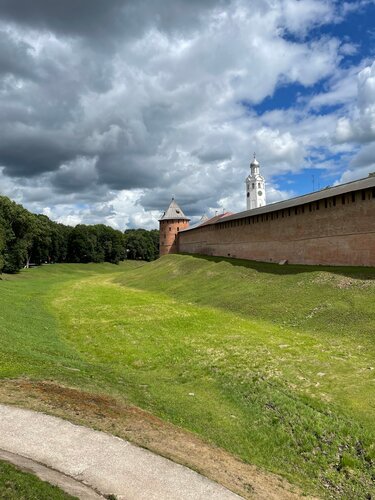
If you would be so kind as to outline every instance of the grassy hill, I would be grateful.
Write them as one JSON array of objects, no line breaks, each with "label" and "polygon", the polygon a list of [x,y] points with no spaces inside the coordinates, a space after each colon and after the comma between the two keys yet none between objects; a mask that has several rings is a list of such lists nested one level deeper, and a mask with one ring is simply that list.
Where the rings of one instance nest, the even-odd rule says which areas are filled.
[{"label": "grassy hill", "polygon": [[105,393],[133,403],[173,423],[190,430],[248,462],[282,475],[310,492],[337,498],[366,498],[374,492],[375,430],[375,269],[282,266],[224,259],[171,255],[149,264],[127,263],[121,266],[99,265],[55,265],[32,270],[0,282],[1,311],[0,334],[0,378],[27,376],[36,379],[50,379],[88,390]]}]

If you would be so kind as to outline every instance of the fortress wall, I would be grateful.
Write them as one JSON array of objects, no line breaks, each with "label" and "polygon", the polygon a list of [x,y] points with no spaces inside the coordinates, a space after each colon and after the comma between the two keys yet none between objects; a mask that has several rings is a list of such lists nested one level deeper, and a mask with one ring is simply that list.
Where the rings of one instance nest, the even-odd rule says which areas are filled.
[{"label": "fortress wall", "polygon": [[339,265],[375,266],[375,187],[323,199],[294,207],[233,220],[194,228],[179,234],[179,252],[234,257],[255,260],[276,262],[286,259],[289,263]]}]

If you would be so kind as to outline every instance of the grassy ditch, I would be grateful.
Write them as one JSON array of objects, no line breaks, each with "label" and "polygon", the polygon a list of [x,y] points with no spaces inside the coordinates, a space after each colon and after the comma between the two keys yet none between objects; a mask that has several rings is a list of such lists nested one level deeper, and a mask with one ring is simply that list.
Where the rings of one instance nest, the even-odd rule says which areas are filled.
[{"label": "grassy ditch", "polygon": [[92,391],[99,391],[135,404],[227,450],[245,461],[282,475],[308,492],[336,498],[368,498],[374,491],[375,316],[375,272],[371,269],[288,267],[246,262],[175,255],[141,266],[52,266],[29,272],[0,283],[2,306],[0,330],[1,376],[11,378],[26,376],[38,379],[50,379]]}]

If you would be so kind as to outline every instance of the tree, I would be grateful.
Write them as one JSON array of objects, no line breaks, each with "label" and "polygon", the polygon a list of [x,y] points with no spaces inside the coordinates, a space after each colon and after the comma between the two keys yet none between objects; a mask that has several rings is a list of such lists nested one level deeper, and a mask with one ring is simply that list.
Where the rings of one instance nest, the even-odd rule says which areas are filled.
[{"label": "tree", "polygon": [[30,249],[32,245],[33,232],[35,229],[35,223],[34,216],[20,205],[19,205],[5,197],[0,197],[0,219],[2,222],[2,231],[5,237],[5,244],[3,252],[3,258],[4,262],[3,267],[4,272],[12,273],[16,272],[27,263]]},{"label": "tree", "polygon": [[0,274],[1,274],[3,269],[4,263],[4,258],[5,240],[4,221],[0,217]]},{"label": "tree", "polygon": [[132,260],[139,259],[148,261],[155,260],[159,254],[159,230],[153,230],[149,231],[144,229],[127,229],[124,234],[124,239],[127,256],[127,258]]},{"label": "tree", "polygon": [[105,262],[118,263],[125,258],[125,239],[122,232],[102,224],[89,226],[81,224],[73,228],[52,221],[45,215],[35,215],[6,197],[0,197],[0,272],[14,273],[19,271],[24,266],[28,267],[30,263],[41,264],[45,262]]}]

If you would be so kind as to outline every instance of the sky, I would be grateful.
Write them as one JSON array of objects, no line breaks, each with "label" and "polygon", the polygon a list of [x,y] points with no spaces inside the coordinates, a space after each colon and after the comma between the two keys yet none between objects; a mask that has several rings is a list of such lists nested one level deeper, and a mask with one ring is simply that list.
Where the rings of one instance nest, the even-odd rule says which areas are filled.
[{"label": "sky", "polygon": [[184,212],[195,220],[203,214],[214,215],[216,211],[238,212],[246,209],[245,179],[255,151],[265,179],[268,204],[332,185],[365,177],[375,169],[375,0],[336,1],[332,0],[69,0],[0,0],[0,192],[28,208],[65,224],[104,223],[123,230],[132,227],[157,228],[158,218],[174,196]]}]

